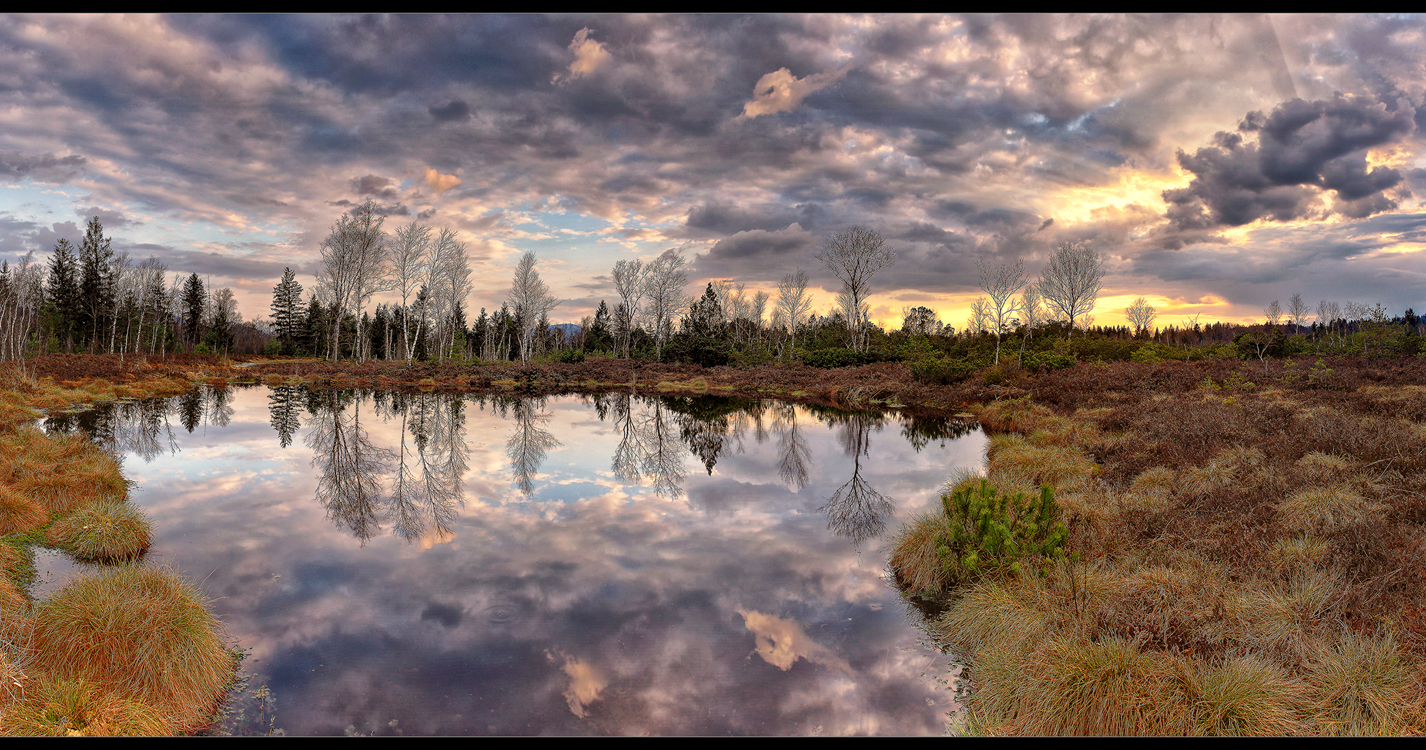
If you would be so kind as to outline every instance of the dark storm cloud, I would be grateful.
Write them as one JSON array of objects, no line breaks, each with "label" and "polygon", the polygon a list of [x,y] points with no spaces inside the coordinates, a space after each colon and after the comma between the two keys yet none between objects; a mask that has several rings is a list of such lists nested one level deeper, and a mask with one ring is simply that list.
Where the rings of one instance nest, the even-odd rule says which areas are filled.
[{"label": "dark storm cloud", "polygon": [[755,229],[770,231],[785,229],[795,222],[808,232],[817,229],[818,221],[825,221],[826,211],[818,204],[799,204],[795,206],[767,206],[756,208],[747,208],[711,202],[693,206],[689,211],[684,226],[690,229],[705,230],[717,234],[728,235]]},{"label": "dark storm cloud", "polygon": [[428,111],[437,122],[451,122],[467,120],[470,116],[470,107],[463,101],[455,99],[444,105],[428,107]]},{"label": "dark storm cloud", "polygon": [[86,222],[92,217],[97,217],[108,234],[108,230],[129,225],[137,225],[143,223],[131,221],[122,212],[92,206],[77,209],[76,214]]},{"label": "dark storm cloud", "polygon": [[370,195],[389,200],[397,196],[397,190],[393,187],[391,179],[370,174],[357,178],[352,178],[351,183],[352,189],[360,195]]},{"label": "dark storm cloud", "polygon": [[0,179],[18,181],[28,177],[37,181],[56,183],[69,181],[79,173],[86,163],[85,157],[73,154],[59,157],[52,153],[38,154],[28,154],[0,151]]},{"label": "dark storm cloud", "polygon": [[196,273],[201,277],[211,276],[232,279],[273,279],[275,283],[282,275],[285,267],[290,267],[297,273],[312,273],[318,270],[318,264],[301,264],[293,261],[257,259],[214,252],[184,250],[151,243],[124,243],[116,240],[114,249],[128,252],[134,261],[152,256],[164,262],[171,272]]},{"label": "dark storm cloud", "polygon": [[1193,155],[1178,151],[1179,165],[1196,175],[1188,187],[1163,192],[1172,226],[1181,230],[1208,229],[1220,226],[1241,226],[1262,218],[1284,221],[1315,216],[1323,211],[1321,192],[1334,191],[1342,203],[1338,211],[1355,218],[1397,208],[1397,202],[1384,193],[1402,182],[1403,177],[1397,170],[1380,166],[1367,170],[1365,153],[1368,148],[1401,141],[1415,132],[1415,109],[1403,99],[1389,104],[1360,98],[1337,96],[1332,99],[1308,102],[1298,99],[1279,106],[1267,117],[1261,112],[1248,113],[1235,132],[1218,132],[1212,145],[1198,149]]},{"label": "dark storm cloud", "polygon": [[47,257],[59,239],[63,238],[68,240],[77,247],[84,235],[84,230],[75,222],[56,222],[47,226],[30,221],[20,220],[5,216],[0,216],[0,257],[15,263],[28,252],[35,252],[41,261],[47,261]]},{"label": "dark storm cloud", "polygon": [[771,231],[756,229],[736,233],[716,243],[706,254],[696,257],[694,264],[698,277],[709,278],[776,279],[801,264],[810,265],[812,255],[820,246],[820,240],[794,223],[787,228]]}]

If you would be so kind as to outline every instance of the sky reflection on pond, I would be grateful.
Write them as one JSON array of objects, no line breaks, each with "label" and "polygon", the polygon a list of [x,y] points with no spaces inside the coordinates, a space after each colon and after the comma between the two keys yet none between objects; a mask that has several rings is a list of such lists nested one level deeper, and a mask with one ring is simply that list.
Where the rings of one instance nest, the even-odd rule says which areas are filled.
[{"label": "sky reflection on pond", "polygon": [[959,422],[806,408],[762,400],[618,395],[533,399],[257,387],[203,390],[167,401],[127,404],[46,420],[49,430],[85,429],[126,455],[125,469],[156,528],[151,558],[201,582],[233,636],[253,653],[244,668],[272,689],[278,726],[290,734],[660,734],[935,734],[943,732],[949,696],[936,681],[946,658],[921,646],[914,620],[882,577],[885,538],[911,516],[934,507],[936,491],[954,467],[979,465],[985,439]]}]

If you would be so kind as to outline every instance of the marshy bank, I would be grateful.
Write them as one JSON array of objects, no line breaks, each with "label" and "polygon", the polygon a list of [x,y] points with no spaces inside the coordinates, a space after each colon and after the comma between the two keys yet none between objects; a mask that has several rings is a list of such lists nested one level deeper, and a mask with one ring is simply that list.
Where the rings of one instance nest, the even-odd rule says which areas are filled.
[{"label": "marshy bank", "polygon": [[[38,384],[12,372],[0,402],[0,609],[0,735],[142,735],[191,733],[207,726],[234,677],[237,662],[200,593],[176,573],[141,560],[151,541],[151,528],[143,513],[129,501],[129,488],[116,457],[81,435],[48,435],[33,424],[41,414],[27,404],[78,400],[73,395],[93,396],[94,389],[68,394],[64,388]],[[45,600],[32,600],[29,590],[35,576],[35,549],[47,546],[96,566]]]},{"label": "marshy bank", "polygon": [[[195,385],[257,383],[335,395],[359,386],[392,388],[417,398],[475,392],[511,396],[577,392],[657,398],[694,398],[709,394],[776,396],[811,407],[877,404],[971,410],[993,434],[987,469],[991,485],[1028,492],[1050,482],[1069,532],[1066,561],[1009,572],[988,564],[979,579],[949,590],[935,542],[947,523],[928,511],[920,524],[907,524],[892,566],[916,595],[948,607],[934,625],[939,638],[967,659],[967,728],[988,733],[1413,733],[1423,729],[1423,527],[1426,517],[1426,466],[1418,446],[1426,432],[1426,364],[1419,360],[1308,359],[1262,364],[1233,361],[1085,364],[1040,375],[1009,369],[983,373],[953,385],[928,385],[894,362],[837,370],[768,366],[746,370],[591,360],[581,364],[448,366],[276,361],[239,369],[212,358],[174,358],[165,363],[58,357],[31,363],[30,398],[52,408],[73,401],[136,398],[148,387],[192,393]],[[463,622],[481,610],[435,601],[420,605],[424,623]],[[550,658],[572,681],[590,661],[569,651]],[[498,600],[489,607],[492,626],[519,606]],[[921,490],[928,495],[953,467],[948,465]]]},{"label": "marshy bank", "polygon": [[[1030,386],[1033,395],[970,406],[991,435],[984,474],[988,484],[1003,491],[1038,495],[1041,485],[1051,484],[1069,535],[1060,555],[1028,556],[1017,572],[991,558],[969,559],[964,543],[954,550],[952,527],[969,523],[955,508],[929,513],[902,529],[890,563],[905,591],[946,608],[933,622],[939,639],[965,659],[964,730],[989,734],[1416,734],[1425,729],[1426,639],[1426,454],[1426,380],[1419,361],[1290,361],[1268,373],[1236,363],[1080,366]],[[951,478],[947,492],[980,486],[980,472]]]}]

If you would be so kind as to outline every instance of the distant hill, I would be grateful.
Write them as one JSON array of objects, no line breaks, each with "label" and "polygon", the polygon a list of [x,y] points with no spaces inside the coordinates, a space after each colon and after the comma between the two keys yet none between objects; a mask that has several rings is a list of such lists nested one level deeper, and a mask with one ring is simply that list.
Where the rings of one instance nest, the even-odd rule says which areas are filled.
[{"label": "distant hill", "polygon": [[566,337],[576,337],[582,330],[581,325],[570,323],[554,324],[550,326],[550,330],[559,330],[563,332]]}]

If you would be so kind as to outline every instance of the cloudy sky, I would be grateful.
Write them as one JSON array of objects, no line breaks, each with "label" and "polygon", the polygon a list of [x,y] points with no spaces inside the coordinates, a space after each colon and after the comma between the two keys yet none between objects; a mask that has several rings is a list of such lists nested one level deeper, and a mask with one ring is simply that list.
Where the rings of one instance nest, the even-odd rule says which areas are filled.
[{"label": "cloudy sky", "polygon": [[1393,311],[1426,305],[1421,249],[1426,183],[1426,24],[1419,18],[1358,16],[898,17],[816,16],[0,17],[0,256],[13,262],[30,249],[46,258],[58,237],[79,241],[87,216],[99,215],[118,248],[235,289],[245,318],[268,314],[272,288],[288,265],[310,290],[320,242],[341,212],[369,198],[381,205],[388,230],[414,220],[458,229],[476,264],[470,310],[499,307],[520,253],[536,250],[540,272],[563,302],[553,318],[575,320],[615,295],[608,275],[614,262],[681,248],[690,261],[690,295],[716,277],[771,291],[785,273],[806,269],[825,313],[839,284],[813,257],[830,234],[856,224],[885,235],[899,259],[873,281],[872,318],[899,327],[902,307],[926,304],[959,329],[978,290],[974,263],[1023,261],[1032,279],[1057,243],[1080,240],[1103,252],[1108,271],[1095,320],[1116,323],[1134,296],[1148,296],[1165,323],[1258,318],[1273,299],[1381,302]]}]

